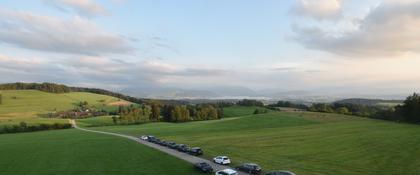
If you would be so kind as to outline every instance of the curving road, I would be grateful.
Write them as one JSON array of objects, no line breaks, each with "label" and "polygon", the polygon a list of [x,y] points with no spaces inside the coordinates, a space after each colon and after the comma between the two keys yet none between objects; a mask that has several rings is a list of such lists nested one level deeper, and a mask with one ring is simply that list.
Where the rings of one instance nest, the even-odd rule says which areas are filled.
[{"label": "curving road", "polygon": [[[88,132],[97,133],[121,137],[135,141],[141,144],[145,145],[163,152],[183,160],[188,162],[194,164],[198,162],[205,162],[211,165],[215,171],[217,171],[229,168],[230,169],[234,169],[234,168],[227,166],[217,164],[209,160],[194,156],[175,150],[162,146],[142,140],[138,138],[132,136],[121,134],[109,132],[99,131],[82,128],[78,127],[75,121],[76,120],[70,120],[70,124],[76,129]],[[238,175],[248,175],[247,173],[239,172],[238,170]]]}]

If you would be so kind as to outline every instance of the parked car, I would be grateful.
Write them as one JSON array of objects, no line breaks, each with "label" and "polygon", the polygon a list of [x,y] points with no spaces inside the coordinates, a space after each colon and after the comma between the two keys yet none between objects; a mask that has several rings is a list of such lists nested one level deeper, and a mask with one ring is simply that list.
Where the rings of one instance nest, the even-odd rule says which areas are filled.
[{"label": "parked car", "polygon": [[200,162],[193,165],[195,166],[195,167],[201,171],[207,173],[213,172],[213,168],[207,163],[205,162]]},{"label": "parked car", "polygon": [[293,173],[294,172],[286,171],[275,171],[271,172],[265,174],[267,175],[297,175]]},{"label": "parked car", "polygon": [[159,143],[161,146],[166,146],[167,144],[168,143],[164,140],[160,140],[162,141]]},{"label": "parked car", "polygon": [[236,166],[237,170],[245,172],[251,174],[256,175],[260,174],[262,170],[260,166],[256,164],[252,163],[246,163],[241,165],[237,167]]},{"label": "parked car", "polygon": [[153,143],[158,144],[162,143],[161,142],[160,138],[159,140],[157,137]]},{"label": "parked car", "polygon": [[148,136],[144,135],[143,135],[139,137],[141,138],[139,139],[144,140],[148,140]]},{"label": "parked car", "polygon": [[213,159],[214,162],[219,164],[226,165],[231,163],[230,159],[226,156],[218,156],[214,158]]},{"label": "parked car", "polygon": [[192,155],[199,156],[203,154],[203,150],[202,152],[201,148],[197,147],[194,147],[192,148],[187,152]]},{"label": "parked car", "polygon": [[167,145],[167,147],[174,149],[176,148],[177,144],[174,142],[168,142]]},{"label": "parked car", "polygon": [[147,135],[147,141],[152,142],[152,143],[156,141],[156,138],[153,136],[149,135],[148,137]]},{"label": "parked car", "polygon": [[223,169],[225,170],[218,171],[214,174],[216,175],[237,175],[238,174],[235,170],[229,169]]},{"label": "parked car", "polygon": [[177,148],[178,151],[183,152],[188,152],[189,148],[188,146],[183,144],[179,144]]}]

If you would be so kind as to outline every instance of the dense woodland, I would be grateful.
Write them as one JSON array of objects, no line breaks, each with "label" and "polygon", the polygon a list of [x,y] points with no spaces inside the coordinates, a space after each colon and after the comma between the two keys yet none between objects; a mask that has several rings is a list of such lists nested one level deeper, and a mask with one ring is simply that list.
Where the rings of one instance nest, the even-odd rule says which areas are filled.
[{"label": "dense woodland", "polygon": [[156,103],[149,105],[134,106],[124,107],[120,107],[118,111],[119,117],[115,116],[113,118],[113,122],[116,124],[132,124],[141,123],[162,121],[169,122],[182,122],[193,121],[208,120],[219,119],[223,117],[223,109],[211,104],[189,105],[169,105],[167,104],[163,105]]}]

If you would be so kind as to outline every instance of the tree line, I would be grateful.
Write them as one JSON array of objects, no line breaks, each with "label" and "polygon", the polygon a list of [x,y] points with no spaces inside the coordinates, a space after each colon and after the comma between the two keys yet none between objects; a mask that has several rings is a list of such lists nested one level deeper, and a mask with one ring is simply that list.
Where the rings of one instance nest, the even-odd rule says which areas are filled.
[{"label": "tree line", "polygon": [[[18,82],[16,83],[12,83],[0,84],[0,90],[38,90],[46,92],[55,93],[81,92],[87,92],[97,94],[106,95],[118,98],[134,103],[142,104],[145,103],[151,103],[155,100],[146,99],[142,98],[138,98],[107,90],[96,88],[74,87],[64,85],[60,84],[50,83],[24,83]],[[188,102],[179,100],[159,100],[160,103],[166,104],[179,105],[183,105],[188,104]]]},{"label": "tree line", "polygon": [[0,90],[38,90],[46,92],[57,93],[66,93],[71,91],[71,88],[64,85],[51,83],[21,83],[17,82],[19,83],[14,83],[0,84]]},{"label": "tree line", "polygon": [[278,101],[278,102],[274,104],[270,104],[266,106],[270,108],[281,107],[287,107],[292,108],[303,109],[307,110],[306,109],[309,107],[303,104],[295,103],[288,101]]},{"label": "tree line", "polygon": [[335,113],[351,115],[366,117],[385,120],[401,122],[414,123],[420,123],[420,96],[418,93],[414,93],[406,98],[403,103],[394,107],[384,107],[368,105],[357,104],[353,104],[347,103],[349,104],[336,103],[330,104],[320,103],[316,103],[307,108],[309,112],[310,111],[318,112]]},{"label": "tree line", "polygon": [[223,117],[223,109],[213,104],[186,105],[161,104],[154,103],[150,105],[145,105],[124,107],[120,106],[118,112],[119,116],[114,115],[113,120],[114,124],[134,124],[150,122],[156,122],[160,121],[169,122],[186,122],[191,121],[210,120],[219,119]]},{"label": "tree line", "polygon": [[28,125],[28,124],[24,122],[20,122],[19,124],[10,125],[6,125],[2,127],[0,127],[0,134],[12,133],[29,132],[40,131],[47,130],[66,129],[73,127],[70,125],[72,124],[64,123],[45,124],[32,125]]},{"label": "tree line", "polygon": [[244,99],[239,101],[235,104],[242,106],[256,106],[263,107],[264,105],[264,103],[260,101],[256,100],[246,99]]}]

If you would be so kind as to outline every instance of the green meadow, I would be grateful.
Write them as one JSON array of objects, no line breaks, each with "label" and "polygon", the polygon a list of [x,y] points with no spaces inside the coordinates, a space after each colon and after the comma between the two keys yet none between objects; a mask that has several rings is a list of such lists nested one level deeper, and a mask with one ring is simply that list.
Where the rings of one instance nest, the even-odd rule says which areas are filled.
[{"label": "green meadow", "polygon": [[198,174],[191,165],[183,161],[133,141],[122,138],[94,133],[90,133],[73,129],[68,130],[50,131],[46,131],[30,133],[10,134],[6,134],[0,135],[0,165],[1,169],[0,174],[5,175],[53,175],[57,174],[64,175],[137,175],[142,174],[153,175],[174,174],[181,175],[183,174],[194,175]]},{"label": "green meadow", "polygon": [[223,108],[224,116],[226,118],[231,117],[235,117],[240,116],[249,115],[253,114],[255,110],[260,108],[262,107],[256,107],[238,106],[233,106],[229,107]]},{"label": "green meadow", "polygon": [[67,123],[68,120],[43,118],[39,116],[55,111],[61,111],[74,109],[79,102],[83,101],[87,101],[90,106],[99,109],[109,110],[117,107],[118,106],[109,105],[120,100],[109,96],[80,92],[63,93],[61,94],[50,93],[34,90],[10,90],[4,91],[0,91],[2,95],[2,103],[0,106],[0,125],[15,124],[24,121],[30,124],[45,123]]},{"label": "green meadow", "polygon": [[[420,148],[420,129],[419,125],[403,124],[344,115],[302,112],[273,112],[265,114],[239,116],[213,121],[207,121],[184,123],[152,123],[140,125],[99,127],[93,129],[129,134],[135,136],[146,134],[155,135],[163,139],[200,147],[204,149],[206,158],[210,158],[217,155],[229,155],[235,165],[245,162],[253,162],[259,164],[266,170],[274,170],[283,169],[290,170],[298,174],[311,175],[346,175],[365,174],[369,175],[384,174],[393,175],[397,174],[414,175],[420,173]],[[232,113],[245,113],[243,108],[235,108],[239,111],[224,111]]]},{"label": "green meadow", "polygon": [[[378,174],[391,175],[399,174],[416,175],[420,172],[420,126],[345,115],[307,112],[280,112],[270,111],[269,113],[252,115],[257,107],[247,107],[233,106],[224,109],[225,118],[218,120],[181,123],[168,123],[162,122],[121,126],[102,126],[112,124],[112,116],[106,116],[77,120],[79,126],[88,127],[92,129],[126,134],[136,136],[147,134],[155,135],[160,138],[203,148],[206,159],[218,155],[228,155],[236,166],[247,161],[261,165],[264,170],[289,170],[301,175],[374,175]],[[192,175],[197,173],[190,164],[123,138],[83,132],[73,129],[55,131],[45,131],[32,133],[6,134],[0,135],[0,174],[115,174],[187,174]],[[86,93],[51,94],[38,91],[2,91],[3,103],[0,107],[0,125],[24,121],[29,123],[50,122],[67,122],[67,120],[41,118],[39,115],[53,111],[73,109],[78,102],[87,100],[90,105],[100,109],[114,107],[110,104],[121,101],[112,97]]]}]

